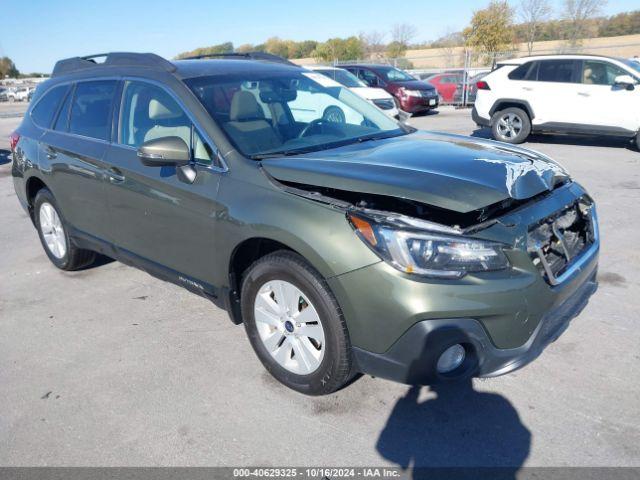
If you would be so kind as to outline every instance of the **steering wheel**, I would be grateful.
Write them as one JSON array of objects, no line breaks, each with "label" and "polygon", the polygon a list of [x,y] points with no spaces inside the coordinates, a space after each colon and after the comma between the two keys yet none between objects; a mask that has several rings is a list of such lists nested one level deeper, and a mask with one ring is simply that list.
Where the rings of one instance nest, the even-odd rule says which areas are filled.
[{"label": "steering wheel", "polygon": [[298,138],[302,138],[308,135],[309,132],[318,127],[321,127],[330,122],[328,122],[323,118],[313,119],[305,128],[304,126],[303,130],[298,134]]}]

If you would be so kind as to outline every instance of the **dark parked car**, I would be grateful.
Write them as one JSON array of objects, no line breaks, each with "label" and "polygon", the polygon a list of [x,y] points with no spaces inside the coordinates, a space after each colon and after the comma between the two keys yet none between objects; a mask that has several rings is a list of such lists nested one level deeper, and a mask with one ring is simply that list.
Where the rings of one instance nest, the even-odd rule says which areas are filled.
[{"label": "dark parked car", "polygon": [[355,75],[369,86],[382,88],[395,97],[398,107],[402,110],[409,113],[419,113],[438,107],[438,94],[433,86],[425,82],[418,80],[405,72],[389,65],[367,64],[340,65]]},{"label": "dark parked car", "polygon": [[4,88],[0,88],[0,102],[4,102],[8,101],[7,90]]},{"label": "dark parked car", "polygon": [[[51,78],[39,87],[19,128],[11,135],[12,173],[17,198],[30,216],[48,259],[63,271],[90,266],[98,252],[186,288],[226,309],[235,324],[243,323],[254,350],[268,371],[283,384],[306,394],[325,394],[345,386],[358,371],[415,385],[505,374],[535,359],[563,330],[594,292],[599,245],[595,205],[587,193],[559,164],[539,153],[482,139],[417,131],[390,118],[375,106],[321,75],[265,54],[233,55],[231,59],[169,61],[152,54],[113,53],[97,64],[92,56],[58,61]],[[307,113],[328,97],[345,112],[344,122],[309,117]],[[73,308],[75,281],[70,283],[66,308]],[[39,284],[39,295],[46,295],[47,284]]]}]

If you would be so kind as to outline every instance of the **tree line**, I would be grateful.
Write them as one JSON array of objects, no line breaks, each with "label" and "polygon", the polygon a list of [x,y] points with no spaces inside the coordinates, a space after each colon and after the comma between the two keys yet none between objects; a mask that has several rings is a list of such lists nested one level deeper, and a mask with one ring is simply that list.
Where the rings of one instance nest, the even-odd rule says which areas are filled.
[{"label": "tree line", "polygon": [[559,10],[555,12],[548,0],[523,0],[513,9],[506,0],[492,0],[486,8],[475,11],[469,26],[460,32],[450,32],[435,41],[418,43],[414,41],[419,30],[412,24],[396,24],[388,31],[369,31],[345,38],[331,38],[324,42],[311,40],[297,41],[271,37],[261,44],[243,44],[236,47],[231,41],[178,54],[177,59],[200,55],[255,51],[268,53],[291,59],[312,57],[319,61],[349,60],[365,58],[402,58],[408,49],[449,48],[467,45],[486,52],[494,52],[509,49],[519,43],[527,43],[530,53],[534,42],[550,40],[562,40],[574,47],[584,38],[640,34],[640,10],[622,13],[608,17],[600,16],[606,0],[563,0]]}]

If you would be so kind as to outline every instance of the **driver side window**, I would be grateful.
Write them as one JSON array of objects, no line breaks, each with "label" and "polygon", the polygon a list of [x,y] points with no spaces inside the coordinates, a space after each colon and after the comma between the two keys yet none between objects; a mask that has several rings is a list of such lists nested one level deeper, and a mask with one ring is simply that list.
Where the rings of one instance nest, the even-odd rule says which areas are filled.
[{"label": "driver side window", "polygon": [[211,148],[193,126],[191,120],[170,94],[160,87],[143,82],[127,81],[124,89],[119,127],[119,143],[137,148],[147,141],[162,138],[175,136],[181,138],[191,149],[193,159],[199,163],[209,165],[213,164],[213,153]]}]

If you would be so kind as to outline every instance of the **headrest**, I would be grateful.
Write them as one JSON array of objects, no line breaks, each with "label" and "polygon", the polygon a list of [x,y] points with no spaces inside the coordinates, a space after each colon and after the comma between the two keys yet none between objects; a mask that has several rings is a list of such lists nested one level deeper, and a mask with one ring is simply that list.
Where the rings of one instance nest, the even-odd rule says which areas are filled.
[{"label": "headrest", "polygon": [[248,91],[240,90],[235,93],[232,99],[230,109],[230,121],[236,121],[253,120],[265,118],[264,112],[262,108],[258,103],[254,95]]},{"label": "headrest", "polygon": [[153,120],[173,119],[181,117],[183,114],[180,110],[176,111],[172,111],[164,104],[160,101],[156,99],[151,99],[149,103],[149,118]]}]

